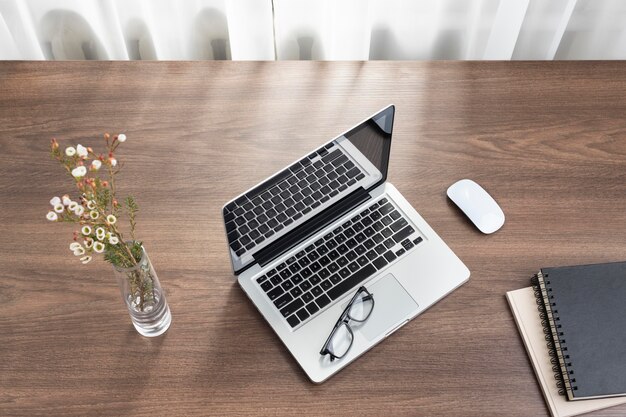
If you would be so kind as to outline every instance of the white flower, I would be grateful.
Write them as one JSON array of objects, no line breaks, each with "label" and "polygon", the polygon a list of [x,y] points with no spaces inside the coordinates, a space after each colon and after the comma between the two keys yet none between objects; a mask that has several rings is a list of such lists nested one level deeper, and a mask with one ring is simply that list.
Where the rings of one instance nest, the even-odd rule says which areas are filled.
[{"label": "white flower", "polygon": [[99,170],[102,164],[101,161],[96,159],[97,160],[93,160],[91,164],[91,169],[95,171]]},{"label": "white flower", "polygon": [[80,259],[80,260],[82,264],[86,264],[90,262],[92,259],[92,257],[90,256],[85,256],[81,258]]},{"label": "white flower", "polygon": [[50,204],[53,206],[54,206],[58,205],[62,203],[61,199],[59,197],[55,196],[50,200]]},{"label": "white flower", "polygon": [[76,154],[76,150],[75,148],[70,146],[66,148],[65,153],[68,156],[74,156]]},{"label": "white flower", "polygon": [[77,206],[74,212],[76,216],[82,216],[84,213],[84,207],[82,206]]},{"label": "white flower", "polygon": [[84,177],[87,172],[87,171],[86,167],[82,166],[77,166],[79,167],[74,168],[71,173],[75,178],[79,178]]},{"label": "white flower", "polygon": [[117,140],[122,143],[126,141],[126,135],[122,133],[123,134],[119,134]]},{"label": "white flower", "polygon": [[56,221],[58,218],[57,214],[53,211],[49,211],[46,216],[46,218],[50,221]]},{"label": "white flower", "polygon": [[98,253],[102,253],[104,251],[105,245],[101,242],[95,242],[93,246],[94,251]]},{"label": "white flower", "polygon": [[80,144],[78,144],[76,150],[79,157],[85,158],[88,156],[88,152],[87,148],[86,148]]},{"label": "white flower", "polygon": [[73,251],[73,252],[75,256],[81,256],[85,254],[85,250],[82,246]]},{"label": "white flower", "polygon": [[88,225],[84,225],[81,229],[81,231],[83,235],[88,236],[91,234],[92,230],[90,226]]},{"label": "white flower", "polygon": [[89,249],[90,248],[93,246],[94,240],[92,238],[88,237],[84,240],[84,243],[85,247]]},{"label": "white flower", "polygon": [[115,224],[116,222],[116,217],[112,214],[111,214],[107,216],[106,219],[109,224]]},{"label": "white flower", "polygon": [[91,210],[89,214],[91,218],[92,219],[98,219],[99,215],[99,213],[97,211],[93,210],[92,211]]},{"label": "white flower", "polygon": [[54,211],[58,213],[62,213],[64,211],[65,207],[61,204],[54,206]]},{"label": "white flower", "polygon": [[96,205],[94,201],[93,200],[89,200],[91,201],[88,201],[87,206],[88,209],[93,210],[96,208]]},{"label": "white flower", "polygon": [[72,201],[67,194],[62,197],[62,202],[65,206],[69,205]]},{"label": "white flower", "polygon": [[72,201],[68,206],[68,210],[73,211],[75,211],[78,206],[78,203],[74,201]]},{"label": "white flower", "polygon": [[113,245],[115,245],[119,243],[119,241],[118,237],[113,235],[109,239],[109,243]]},{"label": "white flower", "polygon": [[109,161],[110,165],[114,167],[115,166],[117,165],[117,160],[114,158],[110,158]]},{"label": "white flower", "polygon": [[72,251],[74,251],[78,249],[83,247],[77,242],[73,242],[69,245],[69,249]]},{"label": "white flower", "polygon": [[105,237],[106,233],[105,231],[102,227],[98,227],[96,230],[96,236],[101,242]]}]

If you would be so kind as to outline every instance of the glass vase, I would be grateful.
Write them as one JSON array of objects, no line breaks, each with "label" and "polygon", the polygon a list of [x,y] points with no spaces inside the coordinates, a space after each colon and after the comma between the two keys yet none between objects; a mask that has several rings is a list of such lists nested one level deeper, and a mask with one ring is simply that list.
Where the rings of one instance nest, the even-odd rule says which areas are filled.
[{"label": "glass vase", "polygon": [[171,313],[164,293],[152,264],[145,249],[142,246],[142,258],[134,267],[128,268],[119,267],[114,265],[114,270],[117,277],[123,300],[128,309],[133,325],[140,334],[147,337],[152,337],[161,335],[168,329],[171,323]]}]

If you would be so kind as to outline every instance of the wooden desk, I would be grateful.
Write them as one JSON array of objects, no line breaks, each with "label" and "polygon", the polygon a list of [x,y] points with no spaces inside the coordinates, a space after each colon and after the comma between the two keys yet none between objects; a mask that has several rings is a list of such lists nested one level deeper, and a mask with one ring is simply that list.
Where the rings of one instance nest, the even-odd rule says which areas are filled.
[{"label": "wooden desk", "polygon": [[[0,62],[0,275],[0,415],[286,415],[392,415],[535,416],[548,411],[503,294],[528,285],[530,275],[543,266],[623,260],[626,253],[626,65],[621,62],[436,62],[432,63],[226,62],[170,63],[109,62],[23,63]],[[390,102],[397,105],[389,178],[473,272],[469,282],[322,386],[312,385],[237,285],[231,272],[220,216],[222,203]],[[100,261],[83,268],[67,251],[72,226],[49,224],[45,219],[49,199],[70,189],[58,165],[48,158],[49,139],[54,136],[64,145],[71,143],[96,144],[102,132],[126,132],[128,139],[119,155],[126,163],[120,182],[121,190],[136,194],[141,208],[138,231],[151,254],[171,305],[174,322],[165,337],[147,340],[136,333],[123,306],[110,265]],[[494,195],[508,216],[504,229],[489,237],[481,234],[446,200],[445,189],[464,176],[476,180]],[[626,405],[594,414],[620,416],[626,414]]]}]

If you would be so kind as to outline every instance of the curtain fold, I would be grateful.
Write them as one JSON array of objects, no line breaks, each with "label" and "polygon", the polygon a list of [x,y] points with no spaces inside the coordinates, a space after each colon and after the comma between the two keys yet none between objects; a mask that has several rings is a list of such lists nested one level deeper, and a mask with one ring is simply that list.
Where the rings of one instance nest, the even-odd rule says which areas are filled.
[{"label": "curtain fold", "polygon": [[539,59],[626,59],[626,1],[618,0],[283,0],[0,0],[0,59],[159,60],[320,60]]}]

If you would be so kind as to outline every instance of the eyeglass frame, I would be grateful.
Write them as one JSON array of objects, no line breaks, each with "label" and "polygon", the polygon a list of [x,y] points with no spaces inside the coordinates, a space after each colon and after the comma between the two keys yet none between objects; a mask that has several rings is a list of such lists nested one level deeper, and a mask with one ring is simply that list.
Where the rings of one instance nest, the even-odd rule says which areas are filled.
[{"label": "eyeglass frame", "polygon": [[[350,324],[350,320],[360,323],[366,322],[369,318],[375,306],[375,302],[372,292],[371,294],[364,285],[359,288],[343,311],[333,328],[325,343],[320,351],[321,356],[330,355],[331,362],[337,359],[341,359],[347,355],[353,345],[354,339],[354,334]],[[336,356],[328,349],[330,342],[337,331],[344,322],[351,336],[350,344],[343,356]],[[366,317],[362,320],[355,319],[349,315],[350,308],[353,306],[359,295],[364,292],[368,295],[363,300],[372,300],[372,308]]]}]

